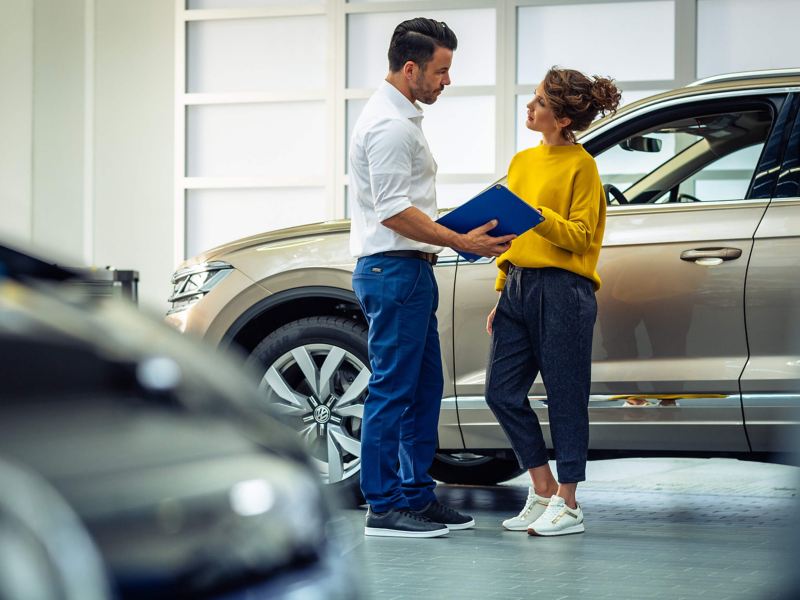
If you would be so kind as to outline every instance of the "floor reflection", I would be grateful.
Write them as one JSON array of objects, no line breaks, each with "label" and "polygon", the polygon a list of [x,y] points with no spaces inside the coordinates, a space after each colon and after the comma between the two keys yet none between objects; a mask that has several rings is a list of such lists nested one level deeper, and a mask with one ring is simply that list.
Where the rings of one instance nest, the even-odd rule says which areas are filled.
[{"label": "floor reflection", "polygon": [[589,462],[587,473],[589,480],[578,489],[586,517],[586,534],[555,538],[537,538],[501,529],[500,522],[521,510],[527,494],[527,474],[495,487],[438,485],[438,499],[475,517],[476,528],[429,540],[363,537],[364,508],[342,512],[352,534],[351,556],[364,575],[369,597],[417,600],[432,598],[484,599],[577,598],[597,600],[691,598],[697,597],[747,599],[778,598],[787,581],[786,558],[797,565],[797,554],[788,557],[786,531],[798,531],[796,508],[800,494],[800,468],[723,459],[627,459]]}]

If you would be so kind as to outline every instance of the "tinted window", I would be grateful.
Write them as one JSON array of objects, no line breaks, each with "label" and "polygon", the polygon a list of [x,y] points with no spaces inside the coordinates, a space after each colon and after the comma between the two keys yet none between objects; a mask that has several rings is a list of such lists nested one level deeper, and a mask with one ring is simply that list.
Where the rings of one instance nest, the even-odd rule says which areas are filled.
[{"label": "tinted window", "polygon": [[597,163],[603,183],[610,183],[621,189],[631,204],[693,202],[709,202],[741,199],[745,198],[771,127],[771,112],[766,109],[701,114],[674,120],[644,129],[597,155]]}]

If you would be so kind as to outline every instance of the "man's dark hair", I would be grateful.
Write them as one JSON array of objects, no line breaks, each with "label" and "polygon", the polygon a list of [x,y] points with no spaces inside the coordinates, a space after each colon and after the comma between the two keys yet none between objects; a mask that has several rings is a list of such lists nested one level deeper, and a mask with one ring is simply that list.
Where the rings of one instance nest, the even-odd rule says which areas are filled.
[{"label": "man's dark hair", "polygon": [[437,47],[443,47],[454,51],[457,46],[457,38],[454,32],[443,22],[425,18],[415,18],[400,23],[395,29],[391,39],[388,54],[390,69],[393,73],[399,71],[407,61],[413,61],[423,70],[431,59]]}]

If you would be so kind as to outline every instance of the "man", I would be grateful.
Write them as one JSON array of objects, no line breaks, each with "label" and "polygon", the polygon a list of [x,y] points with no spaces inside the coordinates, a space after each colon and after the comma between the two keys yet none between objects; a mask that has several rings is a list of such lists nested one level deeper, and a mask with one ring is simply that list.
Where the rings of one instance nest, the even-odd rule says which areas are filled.
[{"label": "man", "polygon": [[366,519],[365,535],[408,537],[434,537],[475,525],[473,519],[439,503],[433,492],[435,484],[427,472],[433,460],[443,385],[442,367],[436,317],[438,292],[432,268],[443,245],[485,256],[497,256],[507,249],[514,236],[492,237],[486,233],[497,224],[493,221],[462,235],[433,222],[437,214],[435,195],[435,165],[421,128],[422,112],[417,102],[432,104],[450,82],[449,70],[458,38],[444,23],[419,17],[399,24],[393,34],[389,50],[390,73],[366,105],[353,131],[350,155],[350,173],[356,201],[352,207],[351,251],[358,259],[352,283],[369,325],[368,345],[372,372],[362,426],[361,487],[369,507]]}]

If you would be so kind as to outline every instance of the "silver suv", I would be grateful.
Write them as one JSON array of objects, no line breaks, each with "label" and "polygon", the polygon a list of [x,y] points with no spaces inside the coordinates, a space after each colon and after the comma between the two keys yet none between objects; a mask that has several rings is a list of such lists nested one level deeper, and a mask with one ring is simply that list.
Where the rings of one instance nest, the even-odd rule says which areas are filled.
[{"label": "silver suv", "polygon": [[[599,314],[594,337],[590,448],[593,455],[658,453],[727,454],[766,458],[789,449],[800,408],[800,70],[725,75],[639,101],[594,124],[579,140],[596,159],[608,194],[607,226],[598,270],[604,283],[598,294]],[[286,416],[311,448],[324,479],[344,487],[356,485],[360,459],[360,426],[369,375],[365,322],[350,286],[354,260],[348,252],[348,221],[339,221],[275,231],[236,241],[186,261],[173,276],[174,292],[166,321],[215,345],[239,347],[262,375],[263,400]],[[439,450],[432,472],[440,481],[491,485],[520,473],[507,440],[483,399],[489,339],[484,330],[486,316],[496,299],[494,259],[468,263],[446,250],[435,269],[441,294],[439,316],[445,383],[439,430]],[[530,390],[530,401],[547,430],[547,396],[539,380]]]}]

